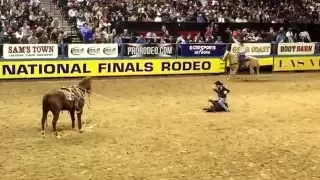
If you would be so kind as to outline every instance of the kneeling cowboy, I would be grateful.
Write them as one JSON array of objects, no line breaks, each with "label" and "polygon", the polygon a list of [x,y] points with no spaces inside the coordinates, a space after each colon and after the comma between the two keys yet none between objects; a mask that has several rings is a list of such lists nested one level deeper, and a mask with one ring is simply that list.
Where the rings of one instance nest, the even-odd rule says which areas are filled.
[{"label": "kneeling cowboy", "polygon": [[[229,111],[228,107],[226,107],[225,102],[226,104],[227,94],[230,93],[230,90],[225,87],[220,81],[216,81],[214,84],[216,85],[216,88],[214,90],[218,95],[218,103],[224,108],[226,112],[230,112]],[[225,93],[226,92],[228,93]]]}]

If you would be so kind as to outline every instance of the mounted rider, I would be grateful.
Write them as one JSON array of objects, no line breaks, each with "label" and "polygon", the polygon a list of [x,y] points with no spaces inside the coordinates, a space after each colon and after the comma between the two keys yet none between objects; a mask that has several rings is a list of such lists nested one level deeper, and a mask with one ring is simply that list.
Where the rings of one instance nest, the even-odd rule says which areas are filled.
[{"label": "mounted rider", "polygon": [[239,68],[244,67],[245,63],[246,58],[247,60],[246,53],[246,49],[244,45],[243,40],[239,40],[239,41],[232,37],[233,41],[240,46],[238,51],[237,53],[239,64]]}]

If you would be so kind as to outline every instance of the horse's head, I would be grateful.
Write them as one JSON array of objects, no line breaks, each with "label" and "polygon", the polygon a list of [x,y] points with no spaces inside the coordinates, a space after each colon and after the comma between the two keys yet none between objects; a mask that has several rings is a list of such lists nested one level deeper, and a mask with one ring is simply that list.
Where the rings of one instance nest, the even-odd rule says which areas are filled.
[{"label": "horse's head", "polygon": [[229,55],[230,51],[226,50],[222,59],[224,61],[226,61]]},{"label": "horse's head", "polygon": [[83,78],[79,84],[77,85],[84,90],[86,91],[83,93],[91,93],[92,91],[92,83],[91,79],[94,77],[87,77]]}]

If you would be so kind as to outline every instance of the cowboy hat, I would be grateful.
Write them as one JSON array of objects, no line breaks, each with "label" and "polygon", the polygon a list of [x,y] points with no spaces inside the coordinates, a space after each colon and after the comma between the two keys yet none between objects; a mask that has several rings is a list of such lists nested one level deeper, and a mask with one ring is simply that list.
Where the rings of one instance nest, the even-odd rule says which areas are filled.
[{"label": "cowboy hat", "polygon": [[219,81],[217,81],[213,84],[219,85],[223,85],[224,84]]}]

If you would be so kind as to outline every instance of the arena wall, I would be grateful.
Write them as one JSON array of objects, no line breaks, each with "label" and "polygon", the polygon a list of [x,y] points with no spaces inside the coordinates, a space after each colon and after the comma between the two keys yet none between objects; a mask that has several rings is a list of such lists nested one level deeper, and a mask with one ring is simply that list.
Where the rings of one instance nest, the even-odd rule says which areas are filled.
[{"label": "arena wall", "polygon": [[[70,77],[97,76],[136,76],[156,75],[211,74],[220,74],[225,73],[228,69],[228,64],[221,60],[221,58],[226,50],[237,52],[239,48],[237,44],[135,44],[125,44],[121,45],[113,44],[72,44],[68,45],[46,44],[4,44],[3,49],[2,60],[0,63],[1,79],[47,78]],[[292,71],[301,71],[320,70],[320,58],[317,43],[282,43],[278,44],[264,43],[249,43],[245,45],[247,49],[247,54],[258,58],[263,71],[275,72]]]}]

